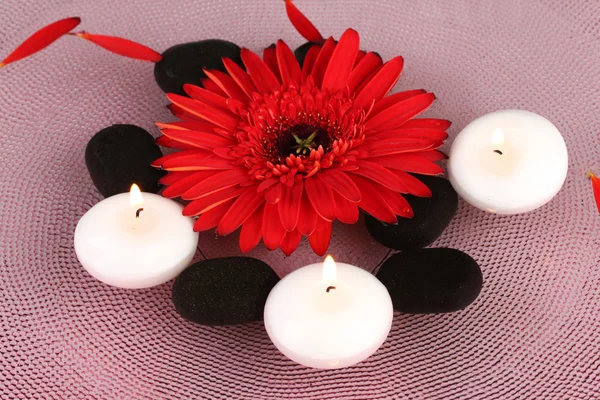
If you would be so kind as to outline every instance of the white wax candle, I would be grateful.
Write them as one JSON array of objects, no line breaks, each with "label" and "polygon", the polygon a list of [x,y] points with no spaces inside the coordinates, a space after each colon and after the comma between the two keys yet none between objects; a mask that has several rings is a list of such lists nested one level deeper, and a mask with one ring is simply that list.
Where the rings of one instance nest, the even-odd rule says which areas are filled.
[{"label": "white wax candle", "polygon": [[385,340],[391,328],[393,316],[393,308],[391,299],[384,285],[373,275],[357,267],[341,263],[335,263],[329,256],[324,263],[308,265],[293,272],[281,280],[273,289],[269,295],[264,309],[264,321],[266,329],[275,346],[287,357],[298,363],[309,367],[327,369],[342,368],[358,363],[373,354]]},{"label": "white wax candle", "polygon": [[151,193],[141,193],[135,184],[131,193],[124,193],[109,197],[94,206],[80,219],[75,231],[74,244],[77,257],[85,269],[95,278],[109,285],[124,288],[144,288],[159,285],[176,277],[190,262],[196,251],[199,234],[193,231],[193,220],[182,215],[182,206],[173,201]]},{"label": "white wax candle", "polygon": [[457,193],[470,204],[489,212],[501,214],[515,214],[531,211],[549,202],[560,190],[566,178],[568,166],[568,155],[564,140],[557,128],[548,120],[536,114],[520,110],[504,110],[488,114],[473,121],[461,131],[454,141],[449,154],[448,171],[449,179]]}]

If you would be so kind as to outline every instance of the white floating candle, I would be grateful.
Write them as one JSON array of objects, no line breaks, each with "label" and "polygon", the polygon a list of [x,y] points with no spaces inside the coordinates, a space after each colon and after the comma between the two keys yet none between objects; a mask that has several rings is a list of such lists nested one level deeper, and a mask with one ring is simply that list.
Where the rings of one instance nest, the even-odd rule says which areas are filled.
[{"label": "white floating candle", "polygon": [[392,301],[385,286],[373,275],[357,267],[341,263],[336,263],[328,256],[324,263],[308,265],[293,272],[280,281],[270,293],[265,306],[264,321],[266,329],[275,346],[287,357],[298,363],[309,367],[326,369],[343,368],[357,363],[367,358],[375,352],[385,340],[391,328],[393,315]]},{"label": "white floating candle", "polygon": [[182,206],[173,201],[151,193],[141,193],[137,185],[133,185],[130,193],[124,193],[109,197],[92,207],[80,220],[75,231],[74,244],[77,257],[85,269],[95,278],[109,285],[124,288],[143,288],[155,286],[168,281],[177,276],[189,263],[193,257],[197,248],[198,234],[193,231],[193,220],[182,215]]},{"label": "white floating candle", "polygon": [[449,179],[457,193],[467,202],[483,210],[500,214],[516,214],[531,211],[549,202],[560,190],[566,178],[568,166],[568,155],[564,140],[557,128],[548,120],[536,114],[520,110],[505,110],[491,113],[478,118],[465,127],[454,140],[449,155],[448,171]]}]

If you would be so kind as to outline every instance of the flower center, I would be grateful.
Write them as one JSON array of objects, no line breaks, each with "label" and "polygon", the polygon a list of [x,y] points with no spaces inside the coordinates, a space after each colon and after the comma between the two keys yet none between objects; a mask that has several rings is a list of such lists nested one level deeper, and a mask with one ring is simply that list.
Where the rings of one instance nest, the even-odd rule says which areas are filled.
[{"label": "flower center", "polygon": [[277,141],[276,145],[278,156],[283,160],[291,154],[298,156],[308,156],[313,149],[318,149],[321,145],[325,151],[329,150],[331,143],[331,139],[327,130],[321,126],[313,124],[300,123],[282,129]]}]

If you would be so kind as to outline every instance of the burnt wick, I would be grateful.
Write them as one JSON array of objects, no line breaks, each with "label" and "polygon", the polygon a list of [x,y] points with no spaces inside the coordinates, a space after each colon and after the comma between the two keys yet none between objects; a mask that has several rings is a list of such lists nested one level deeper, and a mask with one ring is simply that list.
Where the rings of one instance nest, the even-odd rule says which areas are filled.
[{"label": "burnt wick", "polygon": [[504,153],[500,150],[494,150],[492,151],[498,154],[501,155]]},{"label": "burnt wick", "polygon": [[330,290],[335,289],[337,288],[334,286],[328,286],[326,290],[327,294],[328,292],[329,294]]},{"label": "burnt wick", "polygon": [[140,213],[145,210],[143,209],[145,208],[139,208],[138,210],[137,208],[136,215],[136,219],[139,218]]}]

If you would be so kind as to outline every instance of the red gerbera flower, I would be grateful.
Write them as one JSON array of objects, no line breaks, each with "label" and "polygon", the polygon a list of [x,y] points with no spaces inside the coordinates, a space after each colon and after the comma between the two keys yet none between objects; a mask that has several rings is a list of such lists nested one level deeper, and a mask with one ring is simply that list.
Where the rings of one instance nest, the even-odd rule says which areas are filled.
[{"label": "red gerbera flower", "polygon": [[359,51],[359,34],[348,28],[337,43],[331,38],[311,48],[301,68],[287,44],[280,40],[275,46],[265,49],[264,59],[244,48],[241,54],[247,73],[228,58],[223,60],[228,73],[208,71],[203,86],[185,85],[187,97],[168,93],[172,112],[184,121],[158,124],[164,136],[158,139],[158,144],[183,150],[158,159],[153,165],[170,172],[161,182],[168,186],[162,194],[168,198],[180,197],[191,202],[182,211],[188,216],[198,216],[194,229],[200,231],[216,228],[218,235],[227,235],[241,227],[240,244],[242,251],[248,252],[262,240],[270,251],[280,247],[287,256],[296,249],[303,235],[307,236],[314,251],[321,256],[327,251],[334,219],[350,225],[358,221],[359,208],[385,223],[397,223],[397,216],[412,218],[412,210],[401,193],[430,197],[431,191],[409,172],[423,174],[442,174],[442,169],[435,162],[445,157],[437,150],[447,137],[448,121],[433,119],[412,119],[433,104],[434,95],[423,90],[414,90],[386,96],[398,80],[403,67],[403,59],[397,56],[384,64],[376,53]]}]

